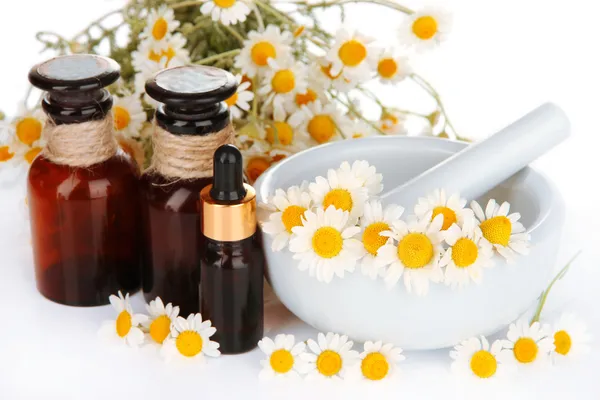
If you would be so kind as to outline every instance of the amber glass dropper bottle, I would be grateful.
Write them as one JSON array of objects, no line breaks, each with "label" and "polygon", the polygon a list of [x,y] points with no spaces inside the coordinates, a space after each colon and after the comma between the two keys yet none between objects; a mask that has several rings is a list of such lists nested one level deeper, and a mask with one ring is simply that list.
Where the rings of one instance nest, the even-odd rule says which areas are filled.
[{"label": "amber glass dropper bottle", "polygon": [[75,306],[91,306],[107,304],[110,295],[119,292],[135,292],[141,284],[140,248],[138,239],[140,226],[139,211],[139,188],[137,167],[131,158],[118,147],[113,134],[112,97],[105,88],[119,78],[119,65],[113,60],[93,55],[71,55],[54,58],[33,67],[29,74],[29,81],[35,86],[47,92],[42,101],[42,106],[48,117],[44,130],[48,145],[33,162],[28,174],[28,194],[31,218],[32,240],[37,286],[41,294],[55,302]]},{"label": "amber glass dropper bottle", "polygon": [[143,279],[144,297],[149,302],[159,295],[165,304],[170,302],[180,307],[182,316],[199,312],[199,273],[200,254],[205,245],[201,230],[202,211],[199,207],[200,191],[212,181],[214,152],[221,144],[233,142],[234,132],[228,108],[224,101],[236,92],[237,86],[234,76],[224,70],[203,66],[183,66],[160,71],[146,82],[146,93],[161,104],[155,113],[155,127],[152,140],[154,151],[151,167],[142,175],[142,192],[145,226],[144,230],[145,256]]},{"label": "amber glass dropper bottle", "polygon": [[241,152],[234,145],[223,145],[214,154],[214,175],[213,184],[204,188],[201,193],[203,214],[202,231],[207,241],[201,261],[201,280],[200,287],[201,311],[204,319],[210,319],[217,330],[213,339],[220,343],[220,351],[225,354],[232,354],[246,352],[256,347],[263,334],[263,254],[257,245],[256,220],[256,197],[254,189],[243,182],[243,164]]}]

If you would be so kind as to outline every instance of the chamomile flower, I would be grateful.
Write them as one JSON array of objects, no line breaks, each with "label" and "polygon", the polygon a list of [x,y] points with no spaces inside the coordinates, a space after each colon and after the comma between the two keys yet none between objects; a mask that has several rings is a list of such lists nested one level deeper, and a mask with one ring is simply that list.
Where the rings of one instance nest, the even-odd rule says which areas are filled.
[{"label": "chamomile flower", "polygon": [[355,237],[361,229],[349,223],[349,213],[331,206],[325,210],[320,207],[314,211],[306,210],[302,219],[302,225],[292,228],[293,235],[289,243],[289,250],[294,253],[293,258],[300,261],[298,265],[299,270],[303,271],[308,270],[309,276],[314,277],[321,282],[330,283],[334,275],[343,278],[345,273],[354,271],[357,260],[363,256],[363,249],[361,244]]},{"label": "chamomile flower", "polygon": [[442,230],[446,230],[451,227],[455,223],[462,227],[465,220],[473,217],[473,211],[465,207],[467,201],[460,197],[459,193],[453,193],[448,197],[444,189],[436,189],[434,192],[423,198],[419,198],[414,210],[415,214],[419,219],[430,213],[432,219],[441,214],[443,218]]},{"label": "chamomile flower", "polygon": [[380,381],[393,375],[397,368],[397,363],[404,360],[406,356],[402,355],[402,349],[397,347],[390,343],[384,344],[380,341],[374,342],[368,341],[364,343],[364,350],[360,355],[360,371],[362,378],[372,381]]},{"label": "chamomile flower", "polygon": [[361,120],[352,122],[349,126],[348,131],[349,137],[355,139],[367,137],[372,136],[377,134],[377,131],[371,125]]},{"label": "chamomile flower", "polygon": [[365,204],[364,213],[360,219],[362,235],[361,242],[365,250],[365,254],[361,261],[361,270],[363,274],[369,276],[372,280],[381,275],[384,270],[376,261],[377,254],[378,250],[390,240],[389,238],[380,234],[386,232],[391,230],[394,223],[399,220],[404,211],[403,207],[391,204],[384,209],[380,201],[376,200],[371,200]]},{"label": "chamomile flower", "polygon": [[445,275],[444,282],[453,288],[466,286],[471,281],[481,284],[483,268],[487,268],[493,266],[493,246],[482,236],[480,231],[476,226],[475,218],[471,217],[464,221],[461,229],[456,223],[446,230],[444,234],[445,240],[449,247],[445,252],[440,261],[440,266],[445,267]]},{"label": "chamomile flower", "polygon": [[328,89],[332,88],[341,92],[346,93],[355,88],[359,82],[357,78],[350,78],[343,76],[341,72],[334,74],[331,72],[332,68],[332,63],[325,58],[320,58],[310,67],[309,77],[309,81],[314,82],[324,89]]},{"label": "chamomile flower", "polygon": [[251,184],[253,183],[272,165],[273,161],[268,153],[269,149],[268,144],[259,139],[253,139],[252,143],[249,148],[243,151],[244,169],[246,176]]},{"label": "chamomile flower", "polygon": [[425,218],[418,219],[414,218],[409,222],[397,221],[393,224],[391,231],[381,233],[385,236],[389,235],[396,242],[386,244],[379,249],[376,262],[382,267],[387,266],[384,277],[384,281],[388,289],[394,286],[404,274],[404,285],[409,293],[414,291],[418,296],[427,295],[429,288],[429,282],[439,282],[443,280],[443,272],[439,265],[440,255],[443,249],[442,245],[443,235],[441,231],[443,216],[438,216],[432,220],[428,214]]},{"label": "chamomile flower", "polygon": [[319,99],[304,106],[290,117],[288,122],[295,128],[298,128],[305,136],[310,138],[319,145],[336,139],[345,134],[349,121],[342,114],[335,104],[329,103],[324,106]]},{"label": "chamomile flower", "polygon": [[363,214],[363,208],[368,196],[368,190],[360,179],[354,175],[341,169],[336,170],[328,169],[327,178],[319,176],[315,178],[315,182],[309,183],[309,190],[315,204],[325,209],[331,206],[335,208],[348,212],[351,219],[356,220]]},{"label": "chamomile flower", "polygon": [[352,31],[345,28],[340,28],[336,33],[335,41],[330,50],[326,55],[326,59],[331,63],[330,74],[335,76],[341,73],[344,77],[350,80],[357,80],[361,82],[368,80],[375,67],[380,50],[373,45],[374,40],[357,32]]},{"label": "chamomile flower", "polygon": [[186,38],[180,34],[175,34],[168,37],[164,49],[157,51],[153,48],[153,43],[149,40],[142,41],[137,51],[132,53],[133,66],[138,71],[142,69],[141,66],[147,61],[152,61],[155,63],[160,63],[163,58],[166,57],[165,67],[172,67],[188,64],[190,60],[188,51],[185,47],[186,43]]},{"label": "chamomile flower", "polygon": [[151,301],[146,307],[149,314],[149,319],[142,324],[147,330],[154,342],[161,344],[168,338],[171,330],[171,325],[178,316],[180,310],[178,306],[173,306],[171,302],[165,306],[161,298],[156,296],[156,299]]},{"label": "chamomile flower", "polygon": [[120,97],[114,96],[114,104],[112,110],[113,115],[115,132],[130,138],[139,137],[142,126],[146,120],[147,116],[137,95],[130,95],[132,96]]},{"label": "chamomile flower", "polygon": [[285,104],[294,101],[295,95],[306,91],[307,85],[305,78],[306,74],[302,63],[289,59],[279,63],[272,59],[268,59],[267,62],[270,68],[266,72],[262,87],[258,90],[258,94],[265,97],[264,103],[268,106],[272,104],[274,111],[274,120],[282,120],[286,118],[286,109]]},{"label": "chamomile flower", "polygon": [[144,339],[144,335],[139,326],[145,322],[148,317],[142,314],[134,314],[129,301],[129,293],[124,297],[119,290],[118,296],[112,295],[108,298],[111,304],[118,314],[116,320],[104,321],[99,331],[99,335],[103,338],[121,341],[132,347],[137,347],[143,343]]},{"label": "chamomile flower", "polygon": [[175,359],[183,361],[189,361],[200,362],[204,361],[204,356],[215,357],[220,356],[219,343],[210,340],[210,337],[216,332],[216,328],[212,327],[210,320],[202,321],[202,317],[200,313],[197,314],[190,314],[187,319],[178,316],[173,322],[171,326],[170,336],[164,341],[161,349],[161,353],[168,362]]},{"label": "chamomile flower", "polygon": [[242,83],[242,75],[237,73],[236,78],[238,85],[236,92],[228,99],[224,101],[229,107],[231,115],[234,119],[238,119],[242,118],[243,114],[250,109],[250,103],[254,98],[255,94],[250,90],[251,82],[246,81]]},{"label": "chamomile flower", "polygon": [[396,55],[391,51],[389,50],[382,53],[377,61],[377,76],[382,83],[387,84],[394,84],[401,81],[412,72],[406,57]]},{"label": "chamomile flower", "polygon": [[444,10],[433,7],[426,7],[408,16],[400,28],[399,34],[401,43],[405,45],[414,47],[418,51],[427,50],[435,47],[447,38],[452,26],[452,16]]},{"label": "chamomile flower", "polygon": [[387,135],[406,135],[408,132],[405,125],[406,120],[406,116],[404,114],[397,112],[390,112],[388,111],[382,115],[379,124],[379,129]]},{"label": "chamomile flower", "polygon": [[490,199],[486,207],[485,213],[479,204],[475,201],[471,202],[471,206],[477,219],[479,220],[479,226],[485,239],[491,243],[497,252],[505,258],[510,263],[514,261],[515,253],[525,255],[529,254],[530,236],[526,231],[524,227],[519,221],[521,216],[520,213],[515,213],[509,214],[510,204],[506,201],[499,206],[494,199]]},{"label": "chamomile flower", "polygon": [[503,347],[511,351],[501,353],[500,361],[504,363],[522,366],[541,365],[545,365],[549,360],[549,355],[554,349],[553,337],[548,326],[541,326],[539,322],[534,322],[531,326],[527,320],[522,319],[510,325],[507,335],[507,340],[503,340]]},{"label": "chamomile flower", "polygon": [[553,327],[552,331],[553,345],[552,358],[556,361],[561,361],[568,357],[576,357],[589,352],[589,343],[592,337],[589,335],[585,324],[572,314],[563,314]]},{"label": "chamomile flower", "polygon": [[305,363],[300,356],[305,352],[306,346],[304,342],[296,343],[293,335],[278,334],[275,338],[275,340],[265,337],[258,342],[258,346],[268,358],[260,361],[263,368],[259,375],[259,379],[286,378],[297,379],[304,373],[306,368]]},{"label": "chamomile flower", "polygon": [[347,336],[341,336],[330,332],[325,335],[322,333],[318,333],[318,340],[309,339],[307,343],[312,353],[305,353],[300,356],[302,360],[307,361],[307,379],[330,379],[339,380],[344,378],[347,373],[359,360],[359,355],[357,351],[352,350],[353,342],[348,340]]},{"label": "chamomile flower", "polygon": [[247,4],[242,0],[205,0],[205,2],[200,9],[201,13],[205,15],[211,15],[212,21],[219,21],[224,25],[236,24],[245,21],[248,14],[250,14],[251,10]]},{"label": "chamomile flower", "polygon": [[179,21],[175,19],[173,10],[165,5],[161,5],[158,9],[151,9],[148,15],[146,27],[141,34],[140,38],[144,40],[150,40],[155,51],[159,51],[168,49],[168,42],[167,40],[170,34],[176,30],[180,25]]},{"label": "chamomile flower", "polygon": [[277,189],[274,196],[269,201],[269,206],[273,206],[276,211],[271,214],[268,222],[265,222],[262,227],[263,232],[273,236],[272,251],[280,251],[287,245],[292,234],[292,229],[297,226],[301,226],[304,213],[311,208],[312,200],[310,194],[306,190],[306,184],[299,186],[292,186],[285,191],[281,189]]},{"label": "chamomile flower", "polygon": [[283,146],[291,146],[298,141],[294,133],[295,129],[286,121],[273,121],[273,123],[269,124],[265,127],[265,138],[267,142],[271,145],[275,145],[279,144]]},{"label": "chamomile flower", "polygon": [[364,160],[357,160],[353,162],[352,166],[346,161],[342,162],[339,171],[349,174],[358,180],[363,187],[367,189],[369,195],[374,196],[379,194],[383,189],[382,181],[383,179],[383,175],[376,172],[376,168]]},{"label": "chamomile flower", "polygon": [[280,28],[274,25],[268,25],[264,32],[249,31],[248,39],[244,41],[244,45],[240,53],[235,59],[235,67],[241,70],[243,74],[251,78],[255,77],[258,73],[268,69],[268,60],[272,59],[278,62],[284,61],[290,55],[291,51],[292,33],[285,31],[281,32]]},{"label": "chamomile flower", "polygon": [[19,111],[20,117],[16,118],[11,124],[3,124],[6,135],[8,140],[0,144],[0,161],[5,165],[14,167],[17,171],[22,169],[23,166],[28,167],[42,150],[46,144],[43,127],[46,121],[46,117],[41,109],[29,110],[21,107]]},{"label": "chamomile flower", "polygon": [[490,347],[489,343],[485,337],[481,335],[481,338],[474,337],[463,341],[457,345],[450,352],[450,357],[454,360],[451,366],[453,372],[483,379],[487,379],[497,376],[505,366],[501,362],[503,347],[501,340],[496,340]]}]

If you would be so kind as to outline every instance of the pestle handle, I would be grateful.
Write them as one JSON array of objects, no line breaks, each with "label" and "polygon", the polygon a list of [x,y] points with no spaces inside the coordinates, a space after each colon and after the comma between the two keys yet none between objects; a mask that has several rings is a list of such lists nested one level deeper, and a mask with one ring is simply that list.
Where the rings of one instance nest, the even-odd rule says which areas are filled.
[{"label": "pestle handle", "polygon": [[517,172],[567,138],[570,132],[570,123],[564,111],[555,104],[545,103],[488,138],[478,143],[469,146],[405,183],[383,194],[381,199],[386,203],[393,203],[411,207],[416,203],[419,197],[423,197],[438,188],[445,189],[448,194],[458,192],[468,200],[475,199],[484,194]]}]

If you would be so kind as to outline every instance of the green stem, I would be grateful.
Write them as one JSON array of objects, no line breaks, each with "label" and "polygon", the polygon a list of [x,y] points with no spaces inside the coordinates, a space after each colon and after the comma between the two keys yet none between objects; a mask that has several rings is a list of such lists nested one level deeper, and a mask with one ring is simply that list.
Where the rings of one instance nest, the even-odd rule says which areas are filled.
[{"label": "green stem", "polygon": [[439,94],[433,87],[432,85],[419,75],[413,73],[409,76],[412,80],[424,89],[434,98],[438,105],[440,110],[444,116],[445,123],[452,131],[456,139],[460,140],[469,141],[469,140],[458,135],[456,130],[450,120],[447,112]]},{"label": "green stem", "polygon": [[192,6],[202,5],[205,1],[194,0],[190,0],[188,1],[183,1],[183,2],[171,5],[170,8],[175,9],[187,7]]},{"label": "green stem", "polygon": [[245,40],[243,36],[232,27],[228,25],[221,24],[221,26],[239,41],[241,45],[243,45]]},{"label": "green stem", "polygon": [[217,61],[224,58],[231,57],[238,55],[241,51],[241,49],[235,49],[225,52],[207,57],[198,61],[194,62],[194,64],[204,65],[207,64]]},{"label": "green stem", "polygon": [[255,94],[253,98],[252,105],[251,113],[254,118],[258,118],[258,112],[257,114],[258,108],[258,101],[257,88],[258,80],[256,77],[252,78],[252,90],[253,90]]},{"label": "green stem", "polygon": [[299,0],[297,1],[283,1],[283,3],[287,3],[294,4],[298,5],[299,7],[303,6],[308,10],[316,8],[325,8],[336,5],[343,5],[353,3],[368,3],[380,5],[399,11],[408,15],[415,13],[413,10],[409,8],[393,2],[384,0],[343,0],[325,1],[318,3],[312,4],[308,4],[303,0]]},{"label": "green stem", "polygon": [[257,4],[252,3],[250,6],[252,10],[252,11],[255,15],[260,30],[262,33],[265,29],[265,26],[264,21],[261,14],[256,5]]},{"label": "green stem", "polygon": [[550,283],[548,287],[542,292],[538,306],[534,315],[530,323],[531,324],[540,320],[540,316],[547,299],[549,293],[552,288],[557,281],[563,278],[568,271],[570,267],[575,260],[581,253],[581,250],[576,253],[568,263],[559,272]]},{"label": "green stem", "polygon": [[329,91],[329,93],[332,97],[333,98],[338,101],[348,109],[348,111],[369,125],[374,129],[381,135],[385,135],[385,133],[371,121],[367,119],[359,112],[358,112],[352,104],[348,102],[343,101],[341,98],[331,91]]}]

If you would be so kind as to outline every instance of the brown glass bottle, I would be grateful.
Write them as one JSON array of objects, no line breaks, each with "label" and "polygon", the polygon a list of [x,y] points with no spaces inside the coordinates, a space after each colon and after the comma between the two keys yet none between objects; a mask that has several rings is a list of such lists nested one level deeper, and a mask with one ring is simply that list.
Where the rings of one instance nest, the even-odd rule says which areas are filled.
[{"label": "brown glass bottle", "polygon": [[201,262],[201,279],[200,284],[201,312],[204,319],[209,319],[217,331],[212,338],[220,344],[220,351],[225,354],[234,354],[253,350],[263,335],[263,255],[257,243],[256,220],[256,197],[253,188],[243,183],[243,166],[241,153],[233,145],[223,145],[215,152],[214,183],[204,189],[201,194],[204,216],[202,231],[206,238],[206,243]]},{"label": "brown glass bottle", "polygon": [[[180,307],[182,316],[199,312],[200,253],[206,244],[200,229],[202,214],[199,208],[200,191],[212,181],[212,168],[202,177],[182,177],[176,172],[166,175],[151,167],[141,178],[144,207],[145,232],[144,237],[145,247],[143,286],[145,299],[149,302],[158,296],[166,303],[170,302]],[[230,123],[229,111],[222,101],[230,97],[235,91],[237,86],[234,77],[225,71],[210,67],[189,66],[169,69],[160,72],[146,83],[147,94],[163,104],[158,108],[155,117],[158,126],[176,138],[207,137],[227,128]],[[211,158],[215,148],[205,148]],[[196,171],[201,176],[203,171]]]},{"label": "brown glass bottle", "polygon": [[[117,148],[115,153],[103,161],[83,167],[53,162],[43,153],[33,161],[28,176],[28,192],[37,287],[41,294],[54,302],[75,306],[93,306],[107,304],[109,295],[119,291],[132,292],[140,288],[141,278],[139,231],[140,222],[138,170],[132,159]],[[78,124],[105,119],[112,106],[112,96],[103,88],[119,78],[119,66],[113,61],[99,56],[79,55],[59,57],[35,66],[30,72],[29,77],[32,84],[48,92],[42,101],[42,105],[50,120],[56,126],[69,124],[75,131]]]}]

